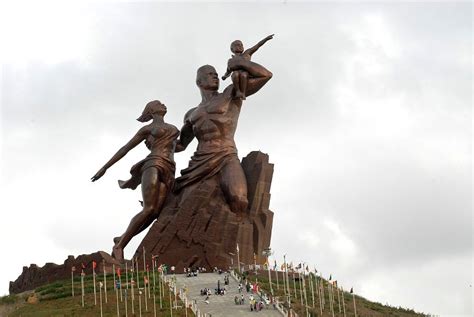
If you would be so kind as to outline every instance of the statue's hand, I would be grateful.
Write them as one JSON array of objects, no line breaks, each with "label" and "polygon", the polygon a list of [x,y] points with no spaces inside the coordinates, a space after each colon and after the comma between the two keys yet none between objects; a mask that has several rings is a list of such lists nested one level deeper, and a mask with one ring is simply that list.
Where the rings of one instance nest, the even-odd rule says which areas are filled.
[{"label": "statue's hand", "polygon": [[106,170],[105,168],[101,168],[91,179],[92,183],[93,182],[99,179],[105,174]]},{"label": "statue's hand", "polygon": [[272,34],[268,36],[263,40],[267,41],[271,39],[273,39],[274,35],[275,34]]}]

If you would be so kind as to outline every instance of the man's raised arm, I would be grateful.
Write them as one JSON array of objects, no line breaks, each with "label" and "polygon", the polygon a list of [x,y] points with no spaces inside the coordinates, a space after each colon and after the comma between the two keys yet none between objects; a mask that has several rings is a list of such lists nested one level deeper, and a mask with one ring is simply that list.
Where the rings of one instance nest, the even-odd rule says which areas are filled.
[{"label": "man's raised arm", "polygon": [[259,90],[272,78],[273,74],[268,70],[264,67],[254,62],[247,61],[243,59],[233,58],[229,60],[229,67],[232,71],[235,70],[243,70],[249,73],[249,77],[247,85],[246,96],[249,96],[255,93]]}]

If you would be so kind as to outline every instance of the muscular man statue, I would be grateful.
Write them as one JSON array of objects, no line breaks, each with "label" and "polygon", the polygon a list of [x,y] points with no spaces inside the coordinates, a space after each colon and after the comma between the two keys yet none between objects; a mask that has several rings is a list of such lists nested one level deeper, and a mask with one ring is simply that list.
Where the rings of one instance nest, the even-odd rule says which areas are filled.
[{"label": "muscular man statue", "polygon": [[[202,98],[201,104],[187,112],[184,118],[184,125],[181,130],[180,138],[176,147],[176,152],[183,151],[195,136],[198,141],[197,149],[192,157],[188,167],[181,171],[181,176],[175,180],[175,192],[191,184],[218,175],[220,186],[232,211],[241,216],[246,212],[248,203],[247,196],[247,185],[245,176],[238,157],[234,137],[243,99],[236,97],[236,90],[233,84],[229,85],[222,93],[218,93],[219,83],[219,77],[214,67],[209,65],[204,65],[197,70],[196,83],[200,90]],[[245,71],[248,75],[247,87],[245,96],[249,96],[255,93],[271,79],[272,73],[259,64],[242,59],[230,59],[228,66],[230,71],[239,70]]]}]

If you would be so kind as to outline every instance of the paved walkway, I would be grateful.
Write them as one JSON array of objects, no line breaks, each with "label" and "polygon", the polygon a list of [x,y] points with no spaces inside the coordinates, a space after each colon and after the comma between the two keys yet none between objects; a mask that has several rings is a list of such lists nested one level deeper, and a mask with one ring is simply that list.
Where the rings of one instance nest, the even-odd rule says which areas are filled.
[{"label": "paved walkway", "polygon": [[[258,312],[250,312],[249,297],[250,293],[247,293],[244,286],[243,292],[245,299],[245,305],[237,305],[233,302],[236,295],[240,295],[238,291],[238,284],[233,277],[229,276],[229,285],[224,285],[224,278],[225,274],[211,273],[202,273],[195,277],[187,277],[182,274],[176,275],[177,279],[177,287],[182,288],[186,285],[187,291],[187,296],[189,301],[193,300],[197,300],[198,307],[202,314],[209,314],[213,317],[258,316],[281,317],[281,314],[271,306]],[[213,290],[217,287],[217,281],[220,280],[221,287],[225,287],[227,291],[225,295],[214,295],[214,292],[209,298],[209,304],[204,303],[205,297],[200,295],[200,290],[206,288]]]}]

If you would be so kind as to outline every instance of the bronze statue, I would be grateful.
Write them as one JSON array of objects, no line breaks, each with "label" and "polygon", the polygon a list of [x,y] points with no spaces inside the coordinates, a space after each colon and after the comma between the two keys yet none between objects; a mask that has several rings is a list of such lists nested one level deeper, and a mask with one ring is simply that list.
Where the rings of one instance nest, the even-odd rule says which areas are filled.
[{"label": "bronze statue", "polygon": [[238,158],[234,137],[242,104],[242,99],[255,93],[271,79],[272,73],[262,66],[245,58],[231,58],[228,63],[229,71],[243,71],[248,73],[247,83],[244,98],[238,97],[237,76],[232,76],[233,84],[229,85],[222,93],[218,93],[219,83],[219,78],[214,66],[204,65],[197,70],[196,83],[200,90],[202,98],[201,104],[187,112],[184,118],[184,124],[181,130],[180,137],[176,148],[176,152],[184,150],[195,136],[198,140],[198,146],[187,168],[181,171],[181,176],[176,179],[175,188],[178,191],[189,185],[218,174],[220,186],[232,211],[241,216],[246,212],[248,203],[246,179]]},{"label": "bronze statue", "polygon": [[90,179],[94,182],[99,179],[105,174],[106,170],[126,155],[132,149],[145,140],[145,144],[151,152],[145,159],[139,162],[132,167],[130,172],[132,176],[128,181],[119,181],[120,188],[129,188],[134,189],[141,183],[143,199],[143,210],[133,217],[125,233],[119,237],[114,238],[114,244],[112,255],[118,260],[123,261],[123,250],[132,238],[145,229],[158,217],[166,197],[173,185],[175,169],[174,154],[176,144],[179,131],[175,126],[164,122],[164,116],[168,109],[159,100],[148,102],[142,114],[137,120],[141,122],[147,122],[153,119],[152,123],[142,127],[130,141],[124,146]]},{"label": "bronze statue", "polygon": [[[248,79],[249,75],[247,71],[243,69],[236,69],[232,72],[228,65],[226,73],[222,76],[222,80],[224,80],[232,74],[232,78],[235,88],[235,97],[244,100],[246,99],[246,92]],[[273,38],[274,34],[268,36],[259,42],[254,46],[244,51],[243,43],[239,40],[232,41],[230,48],[233,55],[229,62],[234,59],[243,59],[253,64],[255,63],[250,62],[253,54],[254,53],[269,40]]]}]

